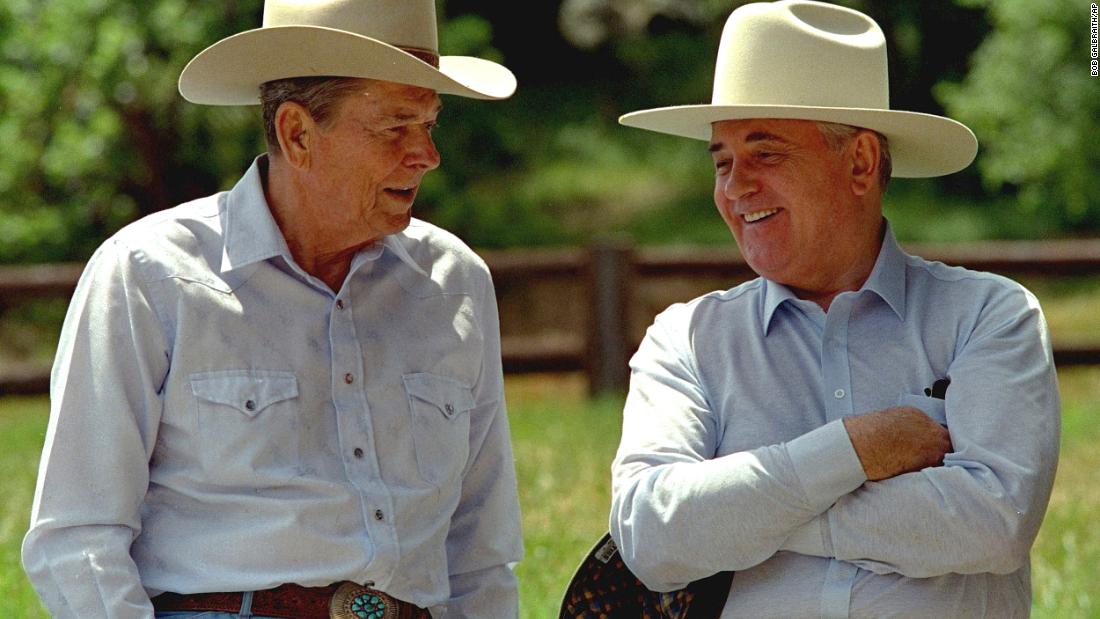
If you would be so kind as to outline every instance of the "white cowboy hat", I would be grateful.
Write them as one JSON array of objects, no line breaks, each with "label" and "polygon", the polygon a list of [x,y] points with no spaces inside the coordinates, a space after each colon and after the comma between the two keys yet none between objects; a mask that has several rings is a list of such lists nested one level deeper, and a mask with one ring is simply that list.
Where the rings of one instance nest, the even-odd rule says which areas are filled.
[{"label": "white cowboy hat", "polygon": [[263,26],[225,38],[196,55],[182,71],[179,82],[180,95],[191,102],[212,105],[247,105],[259,103],[259,85],[271,80],[295,77],[328,76],[371,78],[429,88],[441,93],[483,99],[502,99],[511,96],[517,84],[514,76],[507,68],[485,59],[462,56],[439,56],[434,0],[265,0]]},{"label": "white cowboy hat", "polygon": [[871,18],[852,9],[806,0],[783,0],[772,3],[754,3],[739,7],[729,16],[723,31],[716,62],[712,104],[667,107],[629,113],[618,119],[623,125],[708,141],[715,121],[760,118],[800,119],[845,124],[879,131],[889,139],[894,177],[929,177],[949,174],[965,168],[975,157],[978,143],[971,129],[956,121],[940,116],[889,109],[887,56],[883,32]]}]

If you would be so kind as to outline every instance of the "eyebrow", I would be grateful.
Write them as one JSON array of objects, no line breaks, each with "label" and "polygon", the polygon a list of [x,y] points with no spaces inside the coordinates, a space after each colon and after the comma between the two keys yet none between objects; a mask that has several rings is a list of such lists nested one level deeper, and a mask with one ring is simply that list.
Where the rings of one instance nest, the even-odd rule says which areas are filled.
[{"label": "eyebrow", "polygon": [[[382,114],[381,118],[386,121],[392,121],[403,122],[413,120],[420,118],[420,114],[413,112],[400,111],[388,114]],[[438,116],[443,108],[443,103],[438,103],[432,111],[434,115]]]},{"label": "eyebrow", "polygon": [[[747,135],[744,140],[745,143],[768,142],[776,142],[784,144],[790,144],[789,140],[775,134],[764,131],[756,131]],[[722,150],[726,145],[722,142],[712,142],[708,147],[708,152],[713,153]]]}]

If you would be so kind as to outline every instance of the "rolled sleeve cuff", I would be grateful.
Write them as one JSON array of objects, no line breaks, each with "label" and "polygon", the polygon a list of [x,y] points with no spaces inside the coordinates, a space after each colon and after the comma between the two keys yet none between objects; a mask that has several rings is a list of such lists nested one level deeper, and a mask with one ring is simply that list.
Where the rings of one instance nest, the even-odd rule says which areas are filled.
[{"label": "rolled sleeve cuff", "polygon": [[825,510],[838,499],[861,486],[867,478],[842,421],[836,420],[801,436],[787,443],[787,450],[796,474],[811,508],[820,512]]}]

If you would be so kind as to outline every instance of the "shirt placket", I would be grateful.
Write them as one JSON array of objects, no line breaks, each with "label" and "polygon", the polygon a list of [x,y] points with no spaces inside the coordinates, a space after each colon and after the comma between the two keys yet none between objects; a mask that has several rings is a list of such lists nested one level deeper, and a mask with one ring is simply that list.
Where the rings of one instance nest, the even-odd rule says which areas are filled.
[{"label": "shirt placket", "polygon": [[354,326],[352,303],[347,284],[332,305],[329,329],[330,346],[332,351],[331,368],[333,400],[335,407],[341,457],[347,477],[359,492],[364,522],[369,539],[365,540],[371,559],[369,567],[373,583],[382,586],[391,579],[397,564],[397,542],[393,516],[394,512],[393,499],[382,480],[370,408],[366,396],[366,369],[364,363],[365,356]]},{"label": "shirt placket", "polygon": [[[848,328],[855,295],[849,293],[840,295],[834,299],[828,310],[822,340],[821,359],[826,421],[832,422],[854,414],[848,344]],[[826,618],[848,618],[851,590],[858,569],[853,564],[832,559],[826,572],[821,601],[821,617]]]}]

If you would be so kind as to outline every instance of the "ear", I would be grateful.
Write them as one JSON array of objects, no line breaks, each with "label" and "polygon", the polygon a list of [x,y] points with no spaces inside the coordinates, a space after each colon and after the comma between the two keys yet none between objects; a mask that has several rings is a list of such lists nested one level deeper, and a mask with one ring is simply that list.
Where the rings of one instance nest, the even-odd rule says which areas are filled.
[{"label": "ear", "polygon": [[856,134],[849,145],[848,154],[851,167],[851,186],[854,194],[860,196],[865,195],[878,186],[880,147],[879,139],[872,131],[862,130]]},{"label": "ear", "polygon": [[309,166],[311,151],[311,141],[316,135],[316,123],[305,107],[295,102],[283,102],[276,112],[275,125],[280,150],[284,159],[294,168],[304,168]]}]

